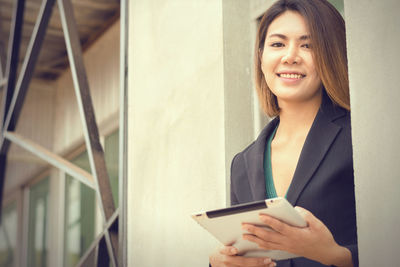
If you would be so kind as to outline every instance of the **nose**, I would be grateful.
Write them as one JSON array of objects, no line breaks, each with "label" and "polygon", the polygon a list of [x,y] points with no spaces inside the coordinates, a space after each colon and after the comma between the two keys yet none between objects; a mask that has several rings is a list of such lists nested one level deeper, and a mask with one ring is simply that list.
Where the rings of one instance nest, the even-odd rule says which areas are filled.
[{"label": "nose", "polygon": [[291,46],[287,46],[289,47],[285,50],[285,54],[282,57],[281,62],[285,64],[299,64],[301,60],[301,59],[298,53],[298,49],[294,46],[293,45]]}]

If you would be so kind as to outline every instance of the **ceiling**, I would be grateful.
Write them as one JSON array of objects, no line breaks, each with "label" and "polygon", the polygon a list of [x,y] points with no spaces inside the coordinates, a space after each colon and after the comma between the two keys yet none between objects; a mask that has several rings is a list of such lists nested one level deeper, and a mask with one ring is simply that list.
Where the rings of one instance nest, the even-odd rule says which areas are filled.
[{"label": "ceiling", "polygon": [[[74,13],[82,46],[84,51],[115,22],[119,19],[120,9],[120,0],[71,0],[74,8]],[[69,66],[68,61],[64,37],[59,12],[57,4],[55,4],[43,44],[34,73],[34,78],[47,81],[52,80],[56,80],[63,71]],[[25,0],[24,22],[20,48],[19,67],[23,62],[28,44],[43,0]],[[14,6],[18,0],[0,0],[0,56],[2,56],[4,63],[7,53],[8,39]]]}]

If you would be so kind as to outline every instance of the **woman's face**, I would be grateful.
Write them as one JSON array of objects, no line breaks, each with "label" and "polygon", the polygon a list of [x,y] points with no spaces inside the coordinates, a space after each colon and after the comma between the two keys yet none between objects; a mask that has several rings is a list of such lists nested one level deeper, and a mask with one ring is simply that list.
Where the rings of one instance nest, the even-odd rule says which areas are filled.
[{"label": "woman's face", "polygon": [[316,71],[313,56],[312,48],[310,42],[310,36],[306,22],[299,13],[291,11],[286,11],[275,19],[269,26],[266,36],[261,66],[266,82],[268,86],[277,98],[281,109],[287,104],[314,101],[320,102],[321,98],[321,81],[319,76]]}]

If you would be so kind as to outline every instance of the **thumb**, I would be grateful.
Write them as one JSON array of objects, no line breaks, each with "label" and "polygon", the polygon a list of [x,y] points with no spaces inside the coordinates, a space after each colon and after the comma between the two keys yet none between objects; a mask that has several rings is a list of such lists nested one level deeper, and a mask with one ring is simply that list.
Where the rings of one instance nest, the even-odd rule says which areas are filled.
[{"label": "thumb", "polygon": [[238,251],[235,247],[231,246],[226,246],[222,247],[219,251],[221,254],[230,256],[235,255],[239,252]]},{"label": "thumb", "polygon": [[309,227],[313,228],[318,226],[324,223],[321,221],[316,217],[308,210],[304,208],[297,206],[295,208],[306,221]]},{"label": "thumb", "polygon": [[301,217],[304,217],[312,213],[306,209],[299,206],[295,206],[294,209],[301,215],[303,216]]},{"label": "thumb", "polygon": [[313,224],[315,221],[316,217],[308,210],[304,208],[297,206],[293,208],[304,218],[308,225]]}]

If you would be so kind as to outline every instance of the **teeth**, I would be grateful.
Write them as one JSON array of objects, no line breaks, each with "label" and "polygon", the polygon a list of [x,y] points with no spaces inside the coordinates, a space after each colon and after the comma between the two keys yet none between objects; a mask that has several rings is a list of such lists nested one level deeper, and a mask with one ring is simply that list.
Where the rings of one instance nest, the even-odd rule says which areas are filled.
[{"label": "teeth", "polygon": [[280,74],[280,77],[287,78],[295,79],[299,79],[303,77],[302,76],[301,74],[289,74],[284,73]]}]

